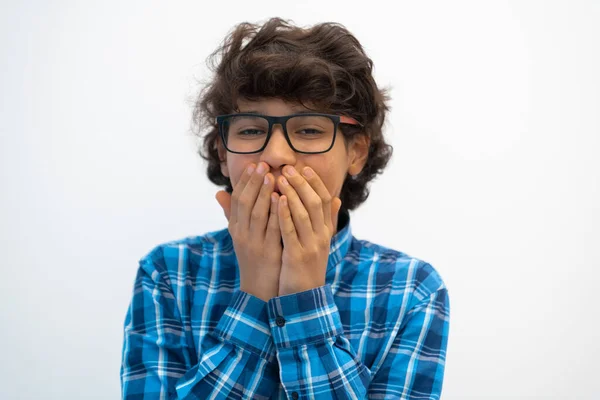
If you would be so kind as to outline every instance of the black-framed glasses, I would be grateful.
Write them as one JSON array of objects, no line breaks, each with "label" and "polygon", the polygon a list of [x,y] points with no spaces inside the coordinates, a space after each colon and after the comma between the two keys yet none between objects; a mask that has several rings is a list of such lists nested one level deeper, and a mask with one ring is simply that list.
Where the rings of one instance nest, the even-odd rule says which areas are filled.
[{"label": "black-framed glasses", "polygon": [[230,153],[245,154],[258,153],[265,149],[272,134],[273,126],[277,124],[281,125],[287,142],[294,151],[307,154],[316,154],[328,152],[334,145],[338,126],[341,124],[362,125],[352,117],[319,113],[300,113],[277,117],[253,113],[237,113],[235,114],[222,115],[215,117],[219,132],[225,147]]}]

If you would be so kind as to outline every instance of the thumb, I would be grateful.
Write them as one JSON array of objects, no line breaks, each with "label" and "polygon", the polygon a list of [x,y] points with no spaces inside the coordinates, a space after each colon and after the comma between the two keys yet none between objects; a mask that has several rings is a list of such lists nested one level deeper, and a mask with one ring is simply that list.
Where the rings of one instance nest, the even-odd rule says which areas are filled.
[{"label": "thumb", "polygon": [[231,207],[231,194],[223,190],[216,192],[215,198],[223,210],[226,217],[229,222]]},{"label": "thumb", "polygon": [[332,223],[334,227],[334,229],[337,228],[338,215],[341,208],[341,200],[339,197],[335,197],[331,202],[331,206],[332,208],[331,212],[332,218]]}]

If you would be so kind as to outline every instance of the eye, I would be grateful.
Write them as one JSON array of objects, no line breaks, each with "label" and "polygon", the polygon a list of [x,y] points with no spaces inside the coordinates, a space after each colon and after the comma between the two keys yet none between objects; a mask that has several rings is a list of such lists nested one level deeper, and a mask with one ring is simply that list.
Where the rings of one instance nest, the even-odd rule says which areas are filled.
[{"label": "eye", "polygon": [[238,135],[245,136],[254,136],[262,134],[264,134],[264,131],[259,129],[246,129],[239,132]]},{"label": "eye", "polygon": [[305,128],[297,131],[297,133],[304,135],[318,135],[323,134],[323,131],[315,128]]}]

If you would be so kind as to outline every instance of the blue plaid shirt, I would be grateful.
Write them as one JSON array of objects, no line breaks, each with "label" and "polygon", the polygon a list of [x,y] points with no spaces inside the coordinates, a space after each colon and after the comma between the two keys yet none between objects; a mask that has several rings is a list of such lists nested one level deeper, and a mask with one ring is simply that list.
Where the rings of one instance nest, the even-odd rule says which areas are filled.
[{"label": "blue plaid shirt", "polygon": [[132,300],[125,318],[121,374],[123,399],[364,399],[439,399],[442,387],[449,327],[449,303],[447,290],[440,276],[430,264],[403,253],[352,237],[348,213],[340,213],[340,229],[332,239],[325,286],[303,292],[273,298],[267,302],[239,290],[239,273],[231,237],[226,229],[159,245],[141,260],[135,281]]}]

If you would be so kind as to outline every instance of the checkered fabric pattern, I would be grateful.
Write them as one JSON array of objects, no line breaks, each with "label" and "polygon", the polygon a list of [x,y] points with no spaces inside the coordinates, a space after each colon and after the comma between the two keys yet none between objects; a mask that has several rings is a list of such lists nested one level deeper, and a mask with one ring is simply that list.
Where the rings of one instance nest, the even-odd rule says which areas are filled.
[{"label": "checkered fabric pattern", "polygon": [[159,245],[141,259],[133,289],[133,296],[125,317],[121,372],[122,395],[124,399],[275,399],[439,399],[442,388],[449,328],[449,302],[447,290],[440,276],[430,264],[403,253],[353,237],[347,212],[345,222],[332,240],[325,285],[303,292],[273,298],[267,302],[239,290],[239,272],[231,237],[226,229]]}]

